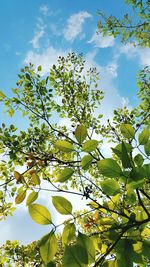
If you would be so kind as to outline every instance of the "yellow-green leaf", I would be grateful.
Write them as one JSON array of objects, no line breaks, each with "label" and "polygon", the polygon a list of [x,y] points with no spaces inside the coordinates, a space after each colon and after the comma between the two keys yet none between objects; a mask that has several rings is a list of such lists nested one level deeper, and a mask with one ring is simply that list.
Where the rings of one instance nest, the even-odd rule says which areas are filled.
[{"label": "yellow-green leaf", "polygon": [[40,65],[39,64],[38,69],[39,72],[42,71],[42,66]]},{"label": "yellow-green leaf", "polygon": [[57,239],[53,231],[51,231],[51,232],[42,238],[39,243],[40,251],[41,256],[45,264],[47,264],[51,261],[52,261],[58,249]]},{"label": "yellow-green leaf", "polygon": [[146,127],[144,130],[143,128],[143,131],[139,134],[138,139],[140,145],[144,145],[148,142],[149,138],[149,131]]},{"label": "yellow-green leaf", "polygon": [[62,267],[78,267],[78,266],[82,267],[86,267],[88,262],[88,256],[86,250],[83,246],[79,245],[73,245],[71,246],[66,246],[65,249],[64,254],[62,260]]},{"label": "yellow-green leaf", "polygon": [[100,183],[102,189],[106,195],[113,196],[119,193],[120,191],[120,187],[117,181],[116,181],[112,179],[109,179],[105,180]]},{"label": "yellow-green leaf", "polygon": [[0,100],[3,100],[6,96],[0,89]]},{"label": "yellow-green leaf", "polygon": [[82,147],[82,151],[86,152],[90,152],[89,153],[93,151],[97,148],[98,144],[98,141],[96,140],[89,140],[85,142]]},{"label": "yellow-green leaf", "polygon": [[70,152],[74,151],[74,147],[73,146],[70,142],[63,140],[58,140],[57,142],[56,140],[55,146],[61,151],[66,152]]},{"label": "yellow-green leaf", "polygon": [[148,155],[146,156],[150,156],[150,139],[144,146],[145,153]]},{"label": "yellow-green leaf", "polygon": [[64,182],[68,180],[72,175],[74,173],[74,169],[70,168],[66,168],[62,171],[61,172],[58,176],[56,180],[56,182]]},{"label": "yellow-green leaf", "polygon": [[34,202],[38,197],[38,192],[33,191],[33,192],[30,193],[27,199],[26,204],[27,206]]},{"label": "yellow-green leaf", "polygon": [[134,133],[135,135],[134,129],[131,124],[121,124],[120,128],[121,130],[121,134],[122,132],[123,136],[129,139],[133,138],[132,139],[134,138]]},{"label": "yellow-green leaf", "polygon": [[62,243],[66,245],[75,237],[75,231],[76,231],[74,223],[70,223],[66,224],[63,230],[62,237]]},{"label": "yellow-green leaf", "polygon": [[94,158],[90,155],[86,155],[82,158],[81,163],[81,165],[83,170],[87,170],[91,164],[93,159]]},{"label": "yellow-green leaf", "polygon": [[106,159],[104,159],[97,162],[99,170],[101,174],[107,177],[113,178],[115,177],[119,177],[122,173],[122,171],[120,167],[116,161],[110,158]]},{"label": "yellow-green leaf", "polygon": [[57,211],[61,214],[66,215],[71,214],[72,212],[72,205],[66,198],[59,196],[52,196],[52,202]]},{"label": "yellow-green leaf", "polygon": [[75,131],[75,136],[77,140],[80,144],[84,141],[87,136],[87,130],[85,126],[81,124],[79,125],[78,125]]},{"label": "yellow-green leaf", "polygon": [[44,225],[51,224],[51,215],[48,209],[45,207],[39,204],[32,204],[28,206],[29,210],[29,213],[31,217],[36,223]]},{"label": "yellow-green leaf", "polygon": [[18,204],[22,203],[26,196],[26,190],[21,190],[17,195],[15,199],[15,203]]}]

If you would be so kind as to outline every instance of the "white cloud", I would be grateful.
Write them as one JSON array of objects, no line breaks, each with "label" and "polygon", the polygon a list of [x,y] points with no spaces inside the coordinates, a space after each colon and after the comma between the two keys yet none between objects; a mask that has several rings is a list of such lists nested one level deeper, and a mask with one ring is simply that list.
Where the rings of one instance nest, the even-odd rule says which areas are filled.
[{"label": "white cloud", "polygon": [[117,55],[118,58],[121,54],[127,55],[125,56],[129,59],[136,59],[136,57],[139,61],[139,64],[143,66],[148,65],[146,66],[150,66],[150,49],[146,48],[142,48],[137,46],[135,46],[131,43],[129,43],[125,45],[120,47],[120,50],[118,54]]},{"label": "white cloud", "polygon": [[49,11],[49,7],[46,5],[42,5],[41,7],[40,5],[40,10],[42,14],[46,16],[47,14],[48,16]]},{"label": "white cloud", "polygon": [[115,38],[112,36],[106,35],[108,36],[104,36],[101,34],[97,34],[96,31],[88,42],[89,43],[93,43],[95,47],[101,48],[105,48],[114,46],[115,42]]},{"label": "white cloud", "polygon": [[25,64],[32,63],[37,67],[39,65],[43,66],[42,67],[42,72],[40,72],[44,75],[49,72],[50,68],[53,64],[56,64],[59,56],[65,56],[67,55],[67,51],[63,51],[60,49],[56,49],[51,46],[49,47],[41,53],[38,53],[31,51],[28,52],[24,61]]},{"label": "white cloud", "polygon": [[91,18],[92,16],[92,15],[85,11],[81,11],[81,12],[74,14],[68,18],[70,19],[67,20],[67,24],[64,30],[63,29],[64,38],[68,41],[72,41],[70,42],[74,41],[75,38],[81,34],[83,29],[83,25],[85,21],[87,18]]},{"label": "white cloud", "polygon": [[37,31],[34,36],[32,40],[29,42],[32,44],[33,48],[39,48],[39,42],[41,38],[42,38],[44,34],[44,30],[39,30],[41,31]]}]

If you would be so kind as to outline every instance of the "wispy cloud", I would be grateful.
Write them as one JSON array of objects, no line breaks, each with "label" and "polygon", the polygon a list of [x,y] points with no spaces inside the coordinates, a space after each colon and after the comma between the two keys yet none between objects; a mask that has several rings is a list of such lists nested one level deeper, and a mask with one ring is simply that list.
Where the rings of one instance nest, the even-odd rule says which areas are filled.
[{"label": "wispy cloud", "polygon": [[78,35],[82,34],[83,27],[85,20],[92,17],[93,16],[89,13],[85,11],[81,11],[81,12],[74,14],[68,18],[66,27],[65,28],[63,31],[64,37],[67,41],[71,41],[71,42],[75,40],[77,36],[80,36]]},{"label": "wispy cloud", "polygon": [[31,45],[32,43],[33,48],[37,49],[38,48],[40,47],[40,39],[44,36],[45,32],[46,25],[44,23],[42,18],[40,17],[38,17],[37,20],[36,28],[37,30],[35,32],[33,37],[30,41]]},{"label": "wispy cloud", "polygon": [[52,64],[56,64],[59,56],[65,56],[67,55],[67,51],[62,51],[64,50],[58,49],[58,50],[51,46],[49,47],[41,53],[38,53],[31,51],[28,52],[24,61],[25,64],[27,64],[31,62],[37,67],[39,65],[43,66],[42,67],[42,74],[44,75],[49,72],[49,70],[52,65]]},{"label": "wispy cloud", "polygon": [[125,45],[120,47],[120,51],[119,52],[116,56],[118,57],[123,54],[129,59],[135,59],[139,60],[139,64],[143,66],[148,65],[146,66],[150,66],[150,49],[146,48],[142,48],[137,46],[135,46],[131,43],[129,43]]},{"label": "wispy cloud", "polygon": [[44,5],[40,6],[40,11],[43,15],[47,16],[49,12],[49,7],[47,5]]},{"label": "wispy cloud", "polygon": [[101,48],[105,48],[114,46],[115,42],[115,40],[113,36],[108,36],[110,35],[104,36],[102,34],[98,34],[95,32],[91,38],[88,42],[88,43],[92,43],[95,47]]},{"label": "wispy cloud", "polygon": [[39,49],[39,42],[41,38],[42,38],[44,34],[44,30],[40,30],[40,31],[35,32],[35,34],[30,42],[32,44],[33,48],[37,49],[38,47]]}]

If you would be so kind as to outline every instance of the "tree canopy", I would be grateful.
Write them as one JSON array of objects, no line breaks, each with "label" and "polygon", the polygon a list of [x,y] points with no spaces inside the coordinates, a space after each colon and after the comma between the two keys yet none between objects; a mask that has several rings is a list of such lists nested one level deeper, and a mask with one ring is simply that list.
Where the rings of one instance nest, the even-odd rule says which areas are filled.
[{"label": "tree canopy", "polygon": [[[0,151],[2,158],[0,165],[0,218],[4,219],[13,213],[17,205],[25,202],[31,217],[38,224],[50,226],[50,231],[39,240],[26,246],[19,245],[17,241],[13,242],[8,241],[1,247],[0,258],[0,266],[43,266],[84,267],[89,266],[118,267],[149,266],[150,230],[149,188],[150,170],[149,161],[150,157],[149,120],[150,110],[149,85],[149,71],[147,67],[140,71],[138,78],[139,96],[140,101],[139,106],[131,109],[125,107],[114,110],[114,117],[103,125],[102,120],[103,114],[99,114],[99,106],[103,100],[104,94],[98,87],[99,74],[95,67],[85,71],[85,61],[83,56],[70,53],[65,57],[60,56],[57,64],[52,66],[48,75],[43,78],[41,65],[36,70],[32,64],[21,69],[16,86],[12,91],[14,96],[8,97],[0,90],[0,101],[5,104],[7,112],[11,117],[16,112],[21,112],[22,116],[26,116],[28,124],[27,130],[17,129],[15,125],[8,126],[3,123],[0,129]],[[129,22],[127,16],[122,23],[113,17],[105,19],[105,25],[99,24],[99,28],[104,34],[108,32],[115,35],[122,34],[122,38],[126,40],[132,36],[138,39],[139,45],[148,46],[148,34],[138,35],[142,26],[148,32],[148,25],[146,21],[134,28],[129,25],[131,36],[125,33]],[[53,205],[57,213],[69,216],[62,224],[57,225],[49,209],[40,203],[40,195],[42,191],[48,192],[48,205]],[[133,4],[135,8],[140,8],[139,16],[147,20],[148,1],[126,1]],[[67,197],[74,194],[80,197],[80,210],[74,210],[73,204]],[[109,142],[113,143],[110,157],[106,155],[102,145]],[[61,126],[57,121],[61,118],[67,118],[70,126]],[[87,208],[83,210],[81,197],[87,202]],[[118,31],[118,24],[124,27],[125,31]],[[62,234],[58,235],[58,229],[63,225]],[[24,171],[19,171],[19,166]]]}]

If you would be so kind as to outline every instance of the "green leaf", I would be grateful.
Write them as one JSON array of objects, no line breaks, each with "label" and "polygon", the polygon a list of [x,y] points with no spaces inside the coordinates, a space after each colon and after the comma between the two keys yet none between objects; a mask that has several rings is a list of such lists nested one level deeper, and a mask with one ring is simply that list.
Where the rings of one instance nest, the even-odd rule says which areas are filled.
[{"label": "green leaf", "polygon": [[144,146],[145,153],[148,155],[146,156],[150,156],[150,139]]},{"label": "green leaf", "polygon": [[39,204],[32,204],[28,206],[29,212],[29,213],[31,217],[36,223],[44,225],[51,224],[51,215],[48,209],[45,207]]},{"label": "green leaf", "polygon": [[90,152],[89,153],[93,151],[97,148],[98,144],[98,141],[96,140],[89,140],[85,142],[82,147],[82,151],[86,152]]},{"label": "green leaf", "polygon": [[102,189],[106,195],[113,196],[119,193],[120,191],[120,187],[117,181],[111,179],[107,179],[107,180],[101,182],[100,184]]},{"label": "green leaf", "polygon": [[88,256],[85,248],[79,245],[75,245],[71,246],[66,246],[65,249],[64,254],[62,260],[62,267],[79,267],[86,267],[88,262]]},{"label": "green leaf", "polygon": [[122,143],[122,164],[124,168],[130,168],[131,166],[131,161],[127,152],[126,146],[125,145],[123,141]]},{"label": "green leaf", "polygon": [[48,267],[56,267],[56,264],[55,263],[51,261],[52,262],[50,262],[45,266]]},{"label": "green leaf", "polygon": [[64,215],[67,215],[72,213],[72,205],[66,198],[59,196],[52,196],[52,202],[54,206],[58,212]]},{"label": "green leaf", "polygon": [[40,64],[37,69],[39,72],[42,71],[42,66]]},{"label": "green leaf", "polygon": [[65,168],[58,176],[56,180],[56,182],[64,182],[68,180],[72,175],[74,173],[74,169],[70,168]]},{"label": "green leaf", "polygon": [[117,256],[116,257],[118,266],[125,267],[133,267],[133,263],[132,258],[133,249],[132,242],[130,240],[126,239],[121,239],[118,243],[116,248],[117,252]]},{"label": "green leaf", "polygon": [[8,111],[9,116],[12,117],[13,117],[14,113],[14,109],[12,108],[11,107]]},{"label": "green leaf", "polygon": [[40,243],[39,242],[40,249],[40,253],[43,260],[45,264],[47,264],[51,261],[52,261],[58,249],[57,239],[53,231],[51,231],[48,235],[44,236]]},{"label": "green leaf", "polygon": [[66,245],[75,237],[75,233],[76,229],[74,223],[70,223],[66,224],[63,230],[62,237],[62,243]]},{"label": "green leaf", "polygon": [[121,134],[122,132],[123,136],[129,139],[133,138],[132,139],[134,138],[134,129],[131,124],[121,124],[120,128],[121,130]]},{"label": "green leaf", "polygon": [[21,190],[17,195],[15,199],[15,203],[18,204],[22,203],[26,196],[26,190]]},{"label": "green leaf", "polygon": [[57,142],[56,140],[55,146],[61,151],[66,152],[70,152],[74,151],[74,147],[73,146],[70,142],[62,140],[58,140]]},{"label": "green leaf", "polygon": [[87,130],[85,126],[81,124],[79,125],[78,125],[75,131],[75,136],[77,140],[80,144],[84,141],[87,136]]},{"label": "green leaf", "polygon": [[107,177],[113,178],[115,177],[119,177],[122,173],[122,171],[120,167],[115,160],[114,160],[110,158],[106,159],[104,159],[97,162],[99,170],[101,174]]},{"label": "green leaf", "polygon": [[90,264],[94,262],[95,260],[95,251],[96,253],[94,243],[91,238],[86,235],[79,232],[77,240],[77,244],[83,246],[86,250],[88,257],[88,264]]},{"label": "green leaf", "polygon": [[81,165],[83,170],[87,170],[91,164],[93,160],[93,157],[90,155],[86,155],[82,158],[81,163]]},{"label": "green leaf", "polygon": [[137,166],[139,166],[139,167],[143,165],[144,159],[141,154],[137,154],[134,158],[134,160]]},{"label": "green leaf", "polygon": [[27,199],[26,204],[27,206],[34,202],[38,197],[38,192],[34,192],[34,191],[30,193]]},{"label": "green leaf", "polygon": [[140,145],[144,145],[148,142],[149,138],[149,131],[146,127],[144,130],[143,128],[143,131],[139,134],[138,139]]},{"label": "green leaf", "polygon": [[0,100],[3,100],[6,96],[0,89]]}]

